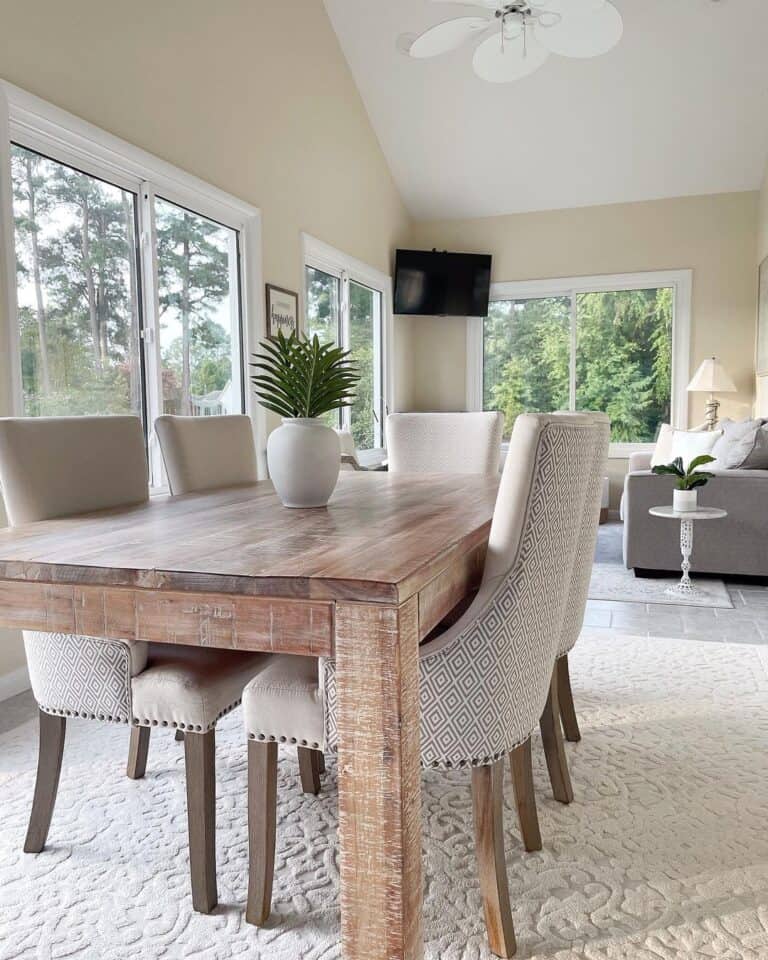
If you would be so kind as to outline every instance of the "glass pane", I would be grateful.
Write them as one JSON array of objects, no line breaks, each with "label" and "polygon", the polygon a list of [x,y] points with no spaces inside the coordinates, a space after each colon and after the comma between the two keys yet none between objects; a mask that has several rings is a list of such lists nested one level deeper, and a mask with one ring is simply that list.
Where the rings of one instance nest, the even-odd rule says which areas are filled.
[{"label": "glass pane", "polygon": [[381,293],[352,281],[349,285],[350,293],[349,347],[361,378],[357,386],[355,402],[350,411],[351,432],[358,450],[368,450],[381,447],[380,411],[381,381],[380,336]]},{"label": "glass pane", "polygon": [[577,299],[578,347],[576,365],[577,391],[577,408],[604,411],[610,416],[612,423],[612,441],[617,442],[653,442],[660,424],[671,420],[672,321],[673,315],[673,290],[669,288],[578,294]]},{"label": "glass pane", "polygon": [[[307,306],[306,333],[309,338],[317,335],[321,343],[338,343],[340,331],[340,282],[338,278],[312,267],[306,267],[306,300]],[[341,426],[341,411],[331,411],[319,419],[336,429]]]},{"label": "glass pane", "polygon": [[130,413],[142,415],[139,303],[135,256],[135,195],[14,144],[11,158],[24,414],[34,416]]},{"label": "glass pane", "polygon": [[162,373],[163,412],[169,414],[207,416],[242,412],[239,285],[238,278],[237,232],[158,197],[155,202],[160,320],[160,346]]},{"label": "glass pane", "polygon": [[569,376],[571,307],[569,296],[533,299],[493,301],[490,305],[489,314],[484,323],[483,398],[484,410],[501,410],[505,418],[505,438],[509,438],[517,414],[524,412],[544,412],[567,409],[569,405]]}]

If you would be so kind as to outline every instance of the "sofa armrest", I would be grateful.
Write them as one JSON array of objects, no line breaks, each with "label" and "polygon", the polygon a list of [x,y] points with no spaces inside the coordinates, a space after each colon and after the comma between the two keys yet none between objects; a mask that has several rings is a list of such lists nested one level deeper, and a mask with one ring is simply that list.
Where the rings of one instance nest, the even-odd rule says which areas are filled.
[{"label": "sofa armrest", "polygon": [[651,469],[652,454],[645,452],[635,452],[630,454],[629,459],[629,472],[647,471]]}]

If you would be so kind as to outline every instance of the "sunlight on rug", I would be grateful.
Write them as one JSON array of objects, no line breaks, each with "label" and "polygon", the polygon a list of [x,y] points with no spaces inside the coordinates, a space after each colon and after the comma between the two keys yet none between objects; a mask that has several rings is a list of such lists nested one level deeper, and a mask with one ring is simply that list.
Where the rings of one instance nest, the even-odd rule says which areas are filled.
[{"label": "sunlight on rug", "polygon": [[[534,740],[534,758],[544,851],[529,856],[522,853],[508,781],[505,811],[510,888],[521,957],[543,960],[757,960],[768,957],[768,667],[765,648],[613,636],[604,630],[599,637],[586,634],[572,655],[572,675],[584,740],[567,748],[577,800],[566,808],[550,797],[540,741]],[[37,725],[31,720],[0,737],[0,958],[194,959],[201,960],[247,957],[262,960],[334,960],[339,959],[335,765],[331,762],[320,797],[301,795],[294,753],[282,752],[274,914],[266,930],[244,924],[247,866],[245,746],[237,713],[225,718],[218,731],[218,854],[220,907],[208,918],[191,911],[187,866],[183,749],[168,731],[153,731],[146,780],[132,783],[124,777],[128,729],[71,721],[59,796],[46,852],[34,857],[21,852],[34,777]],[[472,845],[470,800],[467,773],[424,772],[425,917],[426,957],[432,960],[477,960],[488,957]]]}]

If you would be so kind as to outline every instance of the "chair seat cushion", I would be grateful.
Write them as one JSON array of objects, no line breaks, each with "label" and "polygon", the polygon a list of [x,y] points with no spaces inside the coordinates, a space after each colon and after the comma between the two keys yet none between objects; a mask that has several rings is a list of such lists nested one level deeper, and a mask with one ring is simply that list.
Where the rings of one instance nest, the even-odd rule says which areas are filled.
[{"label": "chair seat cushion", "polygon": [[286,655],[274,655],[267,666],[252,679],[243,692],[243,713],[246,732],[249,738],[290,743],[320,749],[324,744],[324,726],[322,697],[319,681],[319,667],[317,658]]},{"label": "chair seat cushion", "polygon": [[147,668],[132,679],[132,706],[134,722],[144,726],[163,725],[198,732],[210,730],[219,718],[239,704],[245,685],[268,664],[271,658],[270,654],[248,653],[215,649],[149,643]]}]

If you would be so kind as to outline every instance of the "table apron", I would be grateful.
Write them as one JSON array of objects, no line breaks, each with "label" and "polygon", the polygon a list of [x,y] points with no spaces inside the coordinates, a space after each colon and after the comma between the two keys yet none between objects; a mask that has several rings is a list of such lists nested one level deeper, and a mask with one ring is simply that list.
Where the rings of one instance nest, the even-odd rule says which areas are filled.
[{"label": "table apron", "polygon": [[0,580],[0,625],[10,628],[66,633],[115,639],[138,640],[248,651],[263,651],[315,656],[329,656],[333,654],[334,604],[330,602],[149,590]]}]

